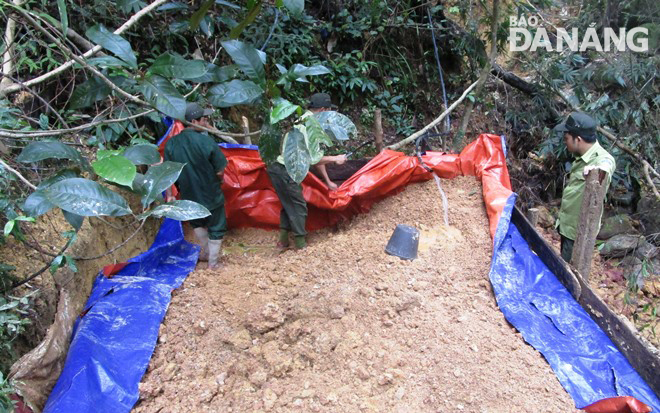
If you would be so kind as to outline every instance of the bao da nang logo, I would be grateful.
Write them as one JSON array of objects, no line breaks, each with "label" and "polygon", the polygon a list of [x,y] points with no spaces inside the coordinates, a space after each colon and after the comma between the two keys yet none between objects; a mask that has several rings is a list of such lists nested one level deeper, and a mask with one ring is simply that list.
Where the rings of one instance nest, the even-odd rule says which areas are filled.
[{"label": "bao da nang logo", "polygon": [[648,42],[648,29],[643,27],[636,27],[629,30],[622,29],[604,28],[601,38],[594,27],[590,27],[580,34],[577,28],[572,28],[570,33],[565,29],[556,27],[555,41],[551,42],[550,37],[545,27],[539,27],[539,21],[537,16],[533,15],[526,18],[523,14],[520,18],[510,15],[509,44],[510,51],[534,51],[541,49],[560,52],[564,50],[570,50],[574,52],[583,52],[587,50],[594,50],[602,52],[631,50],[635,52],[645,52],[649,51]]}]

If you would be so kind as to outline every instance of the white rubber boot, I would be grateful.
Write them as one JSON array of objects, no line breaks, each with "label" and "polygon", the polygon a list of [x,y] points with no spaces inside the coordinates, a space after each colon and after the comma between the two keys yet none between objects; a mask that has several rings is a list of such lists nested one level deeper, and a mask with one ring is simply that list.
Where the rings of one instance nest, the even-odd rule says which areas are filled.
[{"label": "white rubber boot", "polygon": [[195,237],[201,247],[198,260],[201,261],[208,261],[209,257],[209,250],[208,243],[209,241],[207,228],[200,227],[198,228],[193,228]]},{"label": "white rubber boot", "polygon": [[208,243],[209,252],[208,265],[208,269],[216,269],[222,267],[219,263],[219,259],[221,254],[222,239],[217,240],[209,240]]}]

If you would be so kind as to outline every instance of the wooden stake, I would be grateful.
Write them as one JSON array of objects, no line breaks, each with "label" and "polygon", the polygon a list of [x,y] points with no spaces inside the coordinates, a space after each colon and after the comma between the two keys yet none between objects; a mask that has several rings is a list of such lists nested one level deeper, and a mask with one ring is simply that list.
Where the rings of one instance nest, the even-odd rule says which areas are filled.
[{"label": "wooden stake", "polygon": [[535,228],[537,227],[538,220],[539,210],[538,208],[529,208],[526,215],[531,225]]},{"label": "wooden stake", "polygon": [[375,143],[376,149],[378,153],[382,152],[383,148],[384,148],[383,143],[383,135],[382,120],[382,116],[381,109],[376,109],[374,113],[374,129],[373,134],[374,132]]},{"label": "wooden stake", "polygon": [[249,124],[248,119],[244,116],[242,116],[243,128],[244,133],[245,135],[243,144],[251,145],[252,144],[250,135]]},{"label": "wooden stake", "polygon": [[588,283],[596,237],[600,228],[600,219],[603,209],[603,200],[605,193],[605,186],[604,182],[605,172],[598,169],[593,169],[587,175],[577,230],[577,235],[572,252],[571,263],[577,270],[587,284]]}]

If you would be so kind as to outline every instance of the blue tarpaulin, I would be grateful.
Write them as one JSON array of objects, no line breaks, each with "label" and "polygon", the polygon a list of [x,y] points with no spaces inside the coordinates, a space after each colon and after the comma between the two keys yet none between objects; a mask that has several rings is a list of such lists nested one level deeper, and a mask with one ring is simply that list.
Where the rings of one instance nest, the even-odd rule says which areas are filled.
[{"label": "blue tarpaulin", "polygon": [[562,385],[575,401],[576,407],[583,408],[602,399],[619,396],[633,396],[660,412],[660,400],[624,357],[609,338],[533,251],[510,220],[516,197],[514,193],[507,201],[494,241],[494,253],[491,266],[490,277],[498,304],[506,318],[522,335],[524,339],[544,356],[554,371]]},{"label": "blue tarpaulin", "polygon": [[81,413],[85,412],[112,413],[129,412],[138,399],[138,385],[147,368],[156,344],[159,328],[171,299],[171,291],[180,286],[189,273],[194,270],[199,252],[199,246],[184,241],[181,222],[165,218],[151,248],[145,252],[129,260],[129,264],[110,279],[99,274],[81,317],[77,320],[65,366],[45,406],[44,413]]}]

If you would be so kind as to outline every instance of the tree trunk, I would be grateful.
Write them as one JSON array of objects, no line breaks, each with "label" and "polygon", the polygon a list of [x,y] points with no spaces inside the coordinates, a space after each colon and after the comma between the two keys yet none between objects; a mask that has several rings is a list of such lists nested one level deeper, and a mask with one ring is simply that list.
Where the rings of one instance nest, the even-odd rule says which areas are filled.
[{"label": "tree trunk", "polygon": [[578,271],[586,283],[588,282],[596,238],[600,227],[600,219],[603,209],[603,201],[605,193],[605,186],[604,182],[605,173],[598,169],[594,169],[587,175],[578,225],[577,230],[577,235],[572,253],[571,263]]}]

